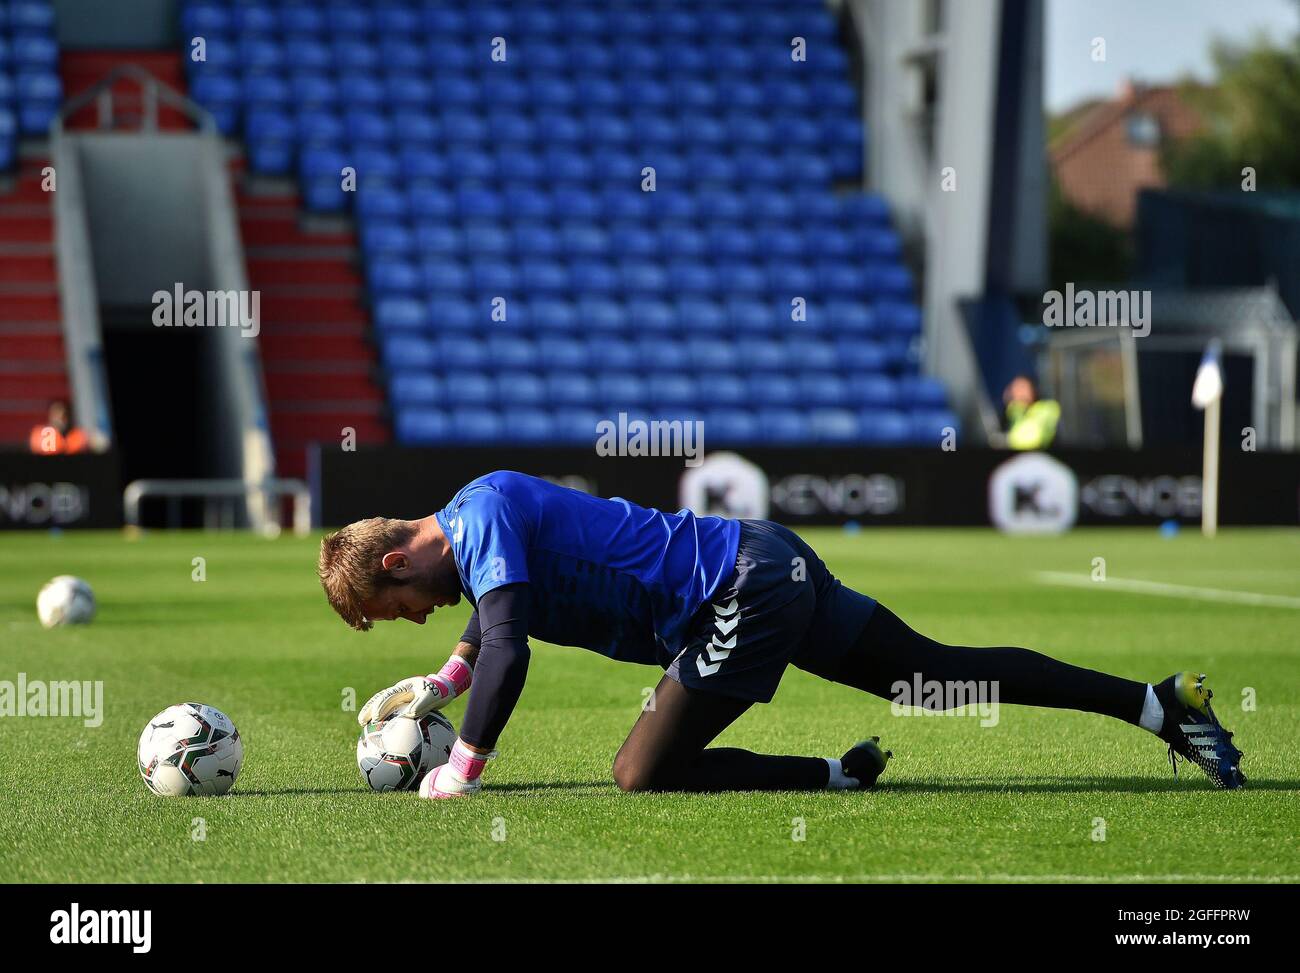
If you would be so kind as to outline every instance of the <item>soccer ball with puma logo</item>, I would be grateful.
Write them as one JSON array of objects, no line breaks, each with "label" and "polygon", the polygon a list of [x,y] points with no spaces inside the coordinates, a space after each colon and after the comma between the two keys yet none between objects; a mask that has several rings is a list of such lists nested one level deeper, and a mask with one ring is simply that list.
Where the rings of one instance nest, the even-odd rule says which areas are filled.
[{"label": "soccer ball with puma logo", "polygon": [[242,740],[232,721],[222,712],[204,704],[190,702],[169,707],[150,720],[139,738],[138,759],[141,776],[152,792],[161,796],[220,795],[228,791],[239,774],[244,754]]},{"label": "soccer ball with puma logo", "polygon": [[357,742],[357,763],[363,779],[371,789],[382,792],[415,789],[422,777],[431,770],[447,762],[457,735],[453,724],[439,712],[433,711],[417,719],[403,716],[394,716],[382,721],[373,721],[364,727]]}]

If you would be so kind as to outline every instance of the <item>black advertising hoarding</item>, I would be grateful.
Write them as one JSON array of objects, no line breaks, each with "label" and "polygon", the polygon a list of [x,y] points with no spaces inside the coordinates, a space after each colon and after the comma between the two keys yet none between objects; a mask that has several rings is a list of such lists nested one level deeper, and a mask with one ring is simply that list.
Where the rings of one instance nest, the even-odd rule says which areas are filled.
[{"label": "black advertising hoarding", "polygon": [[[1200,522],[1201,456],[1196,450],[1104,451],[1069,450],[1024,454],[986,450],[741,449],[711,452],[693,468],[681,458],[601,456],[591,449],[381,447],[347,452],[335,448],[318,451],[312,477],[320,523],[334,526],[369,516],[420,517],[439,509],[469,480],[496,469],[511,469],[540,476],[602,496],[619,496],[640,504],[674,510],[680,507],[737,517],[762,517],[793,525],[868,525],[997,526],[1011,530],[1036,531],[1085,526]],[[1300,524],[1300,453],[1242,453],[1222,456],[1219,520],[1224,525]]]},{"label": "black advertising hoarding", "polygon": [[105,527],[121,526],[122,520],[122,497],[117,456],[111,453],[43,456],[22,452],[0,452],[0,530]]}]

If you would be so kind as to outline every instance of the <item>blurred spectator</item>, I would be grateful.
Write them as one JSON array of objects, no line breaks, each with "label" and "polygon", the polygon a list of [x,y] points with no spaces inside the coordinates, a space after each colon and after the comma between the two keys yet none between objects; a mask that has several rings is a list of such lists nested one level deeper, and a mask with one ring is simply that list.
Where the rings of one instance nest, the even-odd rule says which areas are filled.
[{"label": "blurred spectator", "polygon": [[46,424],[38,424],[32,428],[29,441],[31,452],[38,454],[67,454],[83,452],[89,448],[88,438],[84,431],[72,425],[70,405],[65,400],[55,400],[49,404]]},{"label": "blurred spectator", "polygon": [[1060,415],[1060,403],[1049,399],[1040,399],[1033,379],[1026,375],[1019,375],[1010,382],[1004,392],[1008,425],[1007,442],[1010,448],[1018,450],[1034,450],[1047,448],[1053,441]]}]

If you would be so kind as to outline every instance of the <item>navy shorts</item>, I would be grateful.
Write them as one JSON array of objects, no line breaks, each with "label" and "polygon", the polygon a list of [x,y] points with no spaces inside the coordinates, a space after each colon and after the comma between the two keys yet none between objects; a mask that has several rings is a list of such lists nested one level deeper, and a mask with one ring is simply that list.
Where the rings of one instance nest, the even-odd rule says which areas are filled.
[{"label": "navy shorts", "polygon": [[668,675],[686,687],[757,702],[770,702],[788,664],[833,680],[844,654],[856,643],[876,604],[874,600],[842,585],[807,544],[790,529],[768,521],[744,520],[741,524],[735,573],[692,618],[683,649],[666,669]]}]

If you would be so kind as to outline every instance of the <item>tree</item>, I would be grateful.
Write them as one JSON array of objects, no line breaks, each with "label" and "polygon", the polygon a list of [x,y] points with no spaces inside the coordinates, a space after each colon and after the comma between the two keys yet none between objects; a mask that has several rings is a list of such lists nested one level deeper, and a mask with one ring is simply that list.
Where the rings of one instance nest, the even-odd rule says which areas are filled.
[{"label": "tree", "polygon": [[1207,88],[1184,83],[1182,95],[1200,111],[1207,124],[1202,132],[1180,142],[1166,145],[1161,162],[1171,187],[1201,189],[1241,189],[1243,167],[1254,168],[1259,189],[1300,189],[1300,94],[1300,46],[1295,39],[1279,46],[1261,35],[1245,46],[1216,41],[1211,52],[1218,76],[1217,84]]}]

